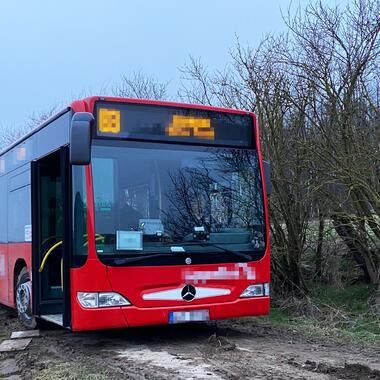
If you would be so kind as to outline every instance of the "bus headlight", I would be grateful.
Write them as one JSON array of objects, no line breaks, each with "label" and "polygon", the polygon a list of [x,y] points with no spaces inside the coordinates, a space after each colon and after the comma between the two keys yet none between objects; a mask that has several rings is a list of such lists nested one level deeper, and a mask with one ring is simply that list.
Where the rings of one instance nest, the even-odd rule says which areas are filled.
[{"label": "bus headlight", "polygon": [[92,293],[82,292],[78,292],[77,295],[78,300],[81,305],[85,308],[97,308],[98,306],[98,293]]},{"label": "bus headlight", "polygon": [[124,297],[117,293],[114,293],[110,292],[108,293],[99,293],[98,304],[99,307],[106,307],[121,306],[125,306],[130,305],[130,302],[125,299]]},{"label": "bus headlight", "polygon": [[264,283],[266,284],[256,284],[250,285],[241,293],[240,298],[255,297],[269,296],[269,283]]},{"label": "bus headlight", "polygon": [[77,295],[78,300],[82,307],[87,308],[115,307],[122,306],[126,306],[130,305],[130,302],[120,294],[112,292],[97,293],[93,292],[78,292]]}]

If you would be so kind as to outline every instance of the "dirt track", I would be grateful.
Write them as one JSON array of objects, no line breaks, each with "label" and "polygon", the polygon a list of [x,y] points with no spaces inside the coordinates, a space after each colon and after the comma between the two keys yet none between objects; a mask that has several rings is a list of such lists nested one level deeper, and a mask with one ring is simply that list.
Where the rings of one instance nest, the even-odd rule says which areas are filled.
[{"label": "dirt track", "polygon": [[[189,379],[288,379],[380,379],[380,349],[364,348],[305,340],[305,338],[274,327],[261,325],[246,319],[205,324],[192,324],[82,333],[71,333],[48,325],[42,330],[40,338],[34,338],[27,350],[17,353],[0,353],[0,364],[14,357],[19,369],[10,379],[57,379],[70,376],[74,379]],[[7,310],[0,308],[0,341],[20,328],[14,315]]]}]

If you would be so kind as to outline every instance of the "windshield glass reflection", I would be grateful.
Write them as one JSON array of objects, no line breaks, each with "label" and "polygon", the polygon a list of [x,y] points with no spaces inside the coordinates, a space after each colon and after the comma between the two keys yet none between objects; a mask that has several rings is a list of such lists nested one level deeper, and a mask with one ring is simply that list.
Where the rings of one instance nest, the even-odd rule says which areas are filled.
[{"label": "windshield glass reflection", "polygon": [[94,192],[97,251],[99,255],[116,255],[125,257],[155,253],[170,252],[222,252],[227,250],[247,252],[265,249],[265,233],[262,190],[257,153],[244,149],[227,149],[159,144],[144,144],[121,142],[113,142],[111,146],[94,145],[92,163]]}]

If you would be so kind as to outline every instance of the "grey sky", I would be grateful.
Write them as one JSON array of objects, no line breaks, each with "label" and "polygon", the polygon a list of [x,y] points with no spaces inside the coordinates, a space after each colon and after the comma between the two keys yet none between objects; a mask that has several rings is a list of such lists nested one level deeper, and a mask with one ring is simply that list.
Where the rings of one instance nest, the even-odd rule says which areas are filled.
[{"label": "grey sky", "polygon": [[0,69],[0,126],[13,128],[23,123],[26,117],[34,112],[45,111],[57,104],[61,106],[82,95],[106,93],[118,80],[121,74],[128,74],[134,71],[140,71],[153,76],[160,81],[171,81],[171,91],[176,91],[180,75],[177,69],[188,60],[189,55],[202,58],[203,62],[211,68],[223,67],[228,59],[228,51],[234,44],[236,34],[243,44],[248,43],[254,47],[267,32],[278,32],[284,30],[280,7],[287,9],[290,0],[193,0],[189,1],[161,0],[157,1],[101,0],[67,0],[63,1],[45,0],[3,0],[0,4]]}]

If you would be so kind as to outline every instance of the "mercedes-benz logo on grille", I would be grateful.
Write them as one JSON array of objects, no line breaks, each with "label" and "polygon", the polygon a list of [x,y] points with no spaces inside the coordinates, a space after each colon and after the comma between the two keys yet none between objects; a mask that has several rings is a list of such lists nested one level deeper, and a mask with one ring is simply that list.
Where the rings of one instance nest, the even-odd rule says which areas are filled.
[{"label": "mercedes-benz logo on grille", "polygon": [[187,301],[191,301],[195,298],[196,292],[196,290],[194,286],[190,285],[185,285],[181,292],[181,295],[183,299]]}]

